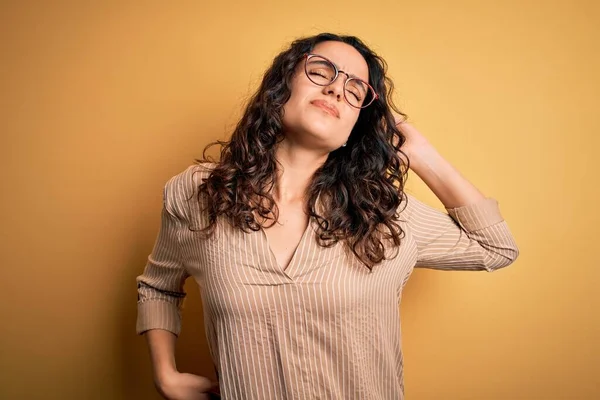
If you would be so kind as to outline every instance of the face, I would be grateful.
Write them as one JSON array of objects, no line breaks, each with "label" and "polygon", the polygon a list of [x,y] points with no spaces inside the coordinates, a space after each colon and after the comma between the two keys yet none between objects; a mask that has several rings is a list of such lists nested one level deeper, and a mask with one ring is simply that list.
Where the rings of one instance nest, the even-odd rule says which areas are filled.
[{"label": "face", "polygon": [[[344,98],[344,83],[347,75],[340,72],[337,79],[327,86],[319,86],[308,79],[304,69],[304,59],[298,64],[292,83],[291,96],[284,106],[283,126],[287,140],[293,143],[313,148],[323,149],[329,152],[341,147],[347,140],[358,118],[360,109],[351,106]],[[368,67],[366,61],[356,49],[345,43],[333,41],[322,42],[315,46],[311,53],[322,56],[332,61],[339,70],[368,82]]]}]

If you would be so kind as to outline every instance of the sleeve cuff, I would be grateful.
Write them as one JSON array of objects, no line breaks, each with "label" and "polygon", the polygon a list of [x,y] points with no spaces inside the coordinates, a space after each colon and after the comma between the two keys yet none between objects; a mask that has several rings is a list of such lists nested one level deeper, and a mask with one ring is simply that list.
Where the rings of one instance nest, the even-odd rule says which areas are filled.
[{"label": "sleeve cuff", "polygon": [[179,336],[181,329],[181,316],[176,304],[169,303],[169,302],[153,300],[149,300],[147,301],[139,302],[137,306],[138,313],[137,315],[136,330],[137,334],[141,334],[150,329],[161,329],[169,331]]},{"label": "sleeve cuff", "polygon": [[446,209],[449,215],[467,232],[472,232],[483,229],[501,222],[504,220],[500,212],[497,200],[490,198],[486,198],[475,203],[469,205]]}]

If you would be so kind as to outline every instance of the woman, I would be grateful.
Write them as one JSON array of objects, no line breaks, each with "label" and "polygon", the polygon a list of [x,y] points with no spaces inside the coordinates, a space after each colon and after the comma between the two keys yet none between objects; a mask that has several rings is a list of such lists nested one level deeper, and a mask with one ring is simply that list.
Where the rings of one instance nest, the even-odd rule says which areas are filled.
[{"label": "woman", "polygon": [[[224,143],[218,164],[201,160],[169,180],[165,186],[161,229],[143,274],[137,278],[139,294],[137,332],[147,337],[152,358],[155,384],[167,399],[204,399],[218,389],[206,378],[178,372],[174,358],[174,342],[181,329],[180,313],[185,278],[192,276],[201,288],[208,345],[216,370],[223,399],[402,399],[404,394],[400,325],[398,310],[402,290],[415,266],[451,270],[495,270],[513,263],[519,252],[494,199],[486,197],[460,175],[394,107],[391,100],[392,84],[385,76],[386,64],[357,38],[324,34],[295,41],[274,60],[228,143]],[[422,178],[448,210],[446,214],[423,204],[403,191],[409,168]]]}]

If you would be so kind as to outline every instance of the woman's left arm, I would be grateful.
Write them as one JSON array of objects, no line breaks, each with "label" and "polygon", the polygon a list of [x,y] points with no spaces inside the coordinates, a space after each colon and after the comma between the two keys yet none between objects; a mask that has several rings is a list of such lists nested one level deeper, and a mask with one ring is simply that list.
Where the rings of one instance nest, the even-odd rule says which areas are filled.
[{"label": "woman's left arm", "polygon": [[519,251],[512,235],[500,212],[497,201],[484,195],[455,169],[448,161],[444,159],[419,131],[405,121],[397,125],[407,139],[401,149],[409,157],[411,170],[417,174],[436,195],[444,205],[449,214],[444,213],[426,205],[408,194],[406,212],[412,235],[416,243],[418,252],[416,267],[453,270],[485,270],[492,271],[510,264],[518,257]]},{"label": "woman's left arm", "polygon": [[412,171],[416,173],[441,201],[446,208],[455,208],[472,204],[485,199],[485,196],[445,159],[437,151],[423,135],[409,123],[401,122],[397,126],[407,139],[401,149],[406,153],[410,160],[410,167]]}]

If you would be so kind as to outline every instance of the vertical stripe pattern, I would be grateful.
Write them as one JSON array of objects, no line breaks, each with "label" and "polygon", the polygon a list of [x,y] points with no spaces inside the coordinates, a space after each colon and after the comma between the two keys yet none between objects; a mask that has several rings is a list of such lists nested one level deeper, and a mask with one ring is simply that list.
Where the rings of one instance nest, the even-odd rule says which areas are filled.
[{"label": "vertical stripe pattern", "polygon": [[179,336],[182,325],[180,310],[184,295],[183,284],[191,276],[200,287],[205,319],[205,330],[211,356],[218,374],[223,399],[354,399],[359,400],[404,399],[404,393],[399,306],[403,288],[415,266],[447,270],[474,270],[493,271],[511,264],[518,257],[518,249],[495,200],[489,197],[477,203],[441,212],[407,194],[400,214],[402,227],[406,234],[399,249],[389,249],[394,256],[374,267],[372,273],[344,250],[342,243],[327,249],[318,246],[315,238],[316,222],[311,220],[288,266],[284,270],[278,266],[263,230],[245,234],[220,218],[214,236],[204,239],[195,230],[207,225],[207,217],[201,213],[194,194],[203,177],[207,177],[212,165],[193,165],[170,179],[165,185],[160,229],[143,273],[137,277],[138,297],[137,334],[152,329],[166,329]]}]

